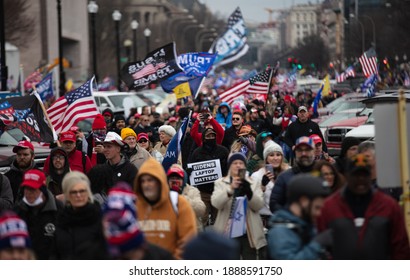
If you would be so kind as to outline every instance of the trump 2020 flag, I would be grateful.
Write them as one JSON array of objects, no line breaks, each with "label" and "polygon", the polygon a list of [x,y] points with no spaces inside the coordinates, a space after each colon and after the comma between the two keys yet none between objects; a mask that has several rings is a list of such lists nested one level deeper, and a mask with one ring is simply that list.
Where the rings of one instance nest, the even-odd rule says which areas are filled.
[{"label": "trump 2020 flag", "polygon": [[154,82],[162,80],[183,71],[183,70],[179,65],[176,59],[175,43],[172,42],[147,54],[144,60],[125,64],[121,71],[121,75],[122,79],[130,89],[139,90]]},{"label": "trump 2020 flag", "polygon": [[46,101],[50,99],[54,96],[53,87],[53,72],[51,72],[45,76],[36,86],[36,90],[42,101]]},{"label": "trump 2020 flag", "polygon": [[178,157],[180,153],[182,144],[183,144],[183,139],[187,128],[191,117],[191,112],[188,117],[184,119],[177,133],[174,135],[169,144],[165,155],[162,164],[164,169],[166,173],[171,166],[171,165],[177,163]]},{"label": "trump 2020 flag", "polygon": [[18,128],[33,141],[44,142],[53,142],[53,134],[51,129],[46,121],[45,116],[40,104],[40,100],[34,95],[27,95],[29,96],[5,98],[0,100],[0,121],[8,128]]},{"label": "trump 2020 flag", "polygon": [[372,74],[371,76],[367,78],[362,87],[362,92],[366,92],[368,98],[373,97],[375,96],[374,92],[376,83],[377,81],[377,74]]},{"label": "trump 2020 flag", "polygon": [[215,59],[216,55],[204,52],[199,53],[192,53],[182,54],[178,56],[178,64],[182,67],[184,71],[170,77],[160,82],[164,91],[169,93],[174,92],[176,87],[184,83],[189,82],[190,90],[193,95],[197,95],[196,94],[199,88],[198,87],[202,81],[202,78],[206,76],[211,68]]},{"label": "trump 2020 flag", "polygon": [[217,54],[214,64],[215,68],[234,61],[238,59],[247,53],[249,47],[247,43],[247,31],[240,8],[238,6],[235,11],[231,15],[228,20],[227,31],[215,41],[213,43],[209,52]]}]

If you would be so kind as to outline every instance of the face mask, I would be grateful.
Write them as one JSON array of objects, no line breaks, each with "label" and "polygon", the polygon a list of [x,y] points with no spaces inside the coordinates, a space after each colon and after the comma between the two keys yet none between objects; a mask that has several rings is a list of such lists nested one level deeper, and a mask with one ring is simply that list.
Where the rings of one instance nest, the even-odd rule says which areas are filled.
[{"label": "face mask", "polygon": [[204,139],[204,146],[211,147],[212,147],[212,148],[216,146],[216,138],[212,139]]},{"label": "face mask", "polygon": [[43,203],[44,201],[42,195],[42,193],[40,193],[38,198],[32,203],[28,202],[26,198],[27,197],[23,197],[23,202],[27,204],[29,206],[34,207],[39,205]]},{"label": "face mask", "polygon": [[105,139],[106,135],[106,133],[102,132],[93,132],[93,135],[94,139],[98,139],[96,140],[103,141]]}]

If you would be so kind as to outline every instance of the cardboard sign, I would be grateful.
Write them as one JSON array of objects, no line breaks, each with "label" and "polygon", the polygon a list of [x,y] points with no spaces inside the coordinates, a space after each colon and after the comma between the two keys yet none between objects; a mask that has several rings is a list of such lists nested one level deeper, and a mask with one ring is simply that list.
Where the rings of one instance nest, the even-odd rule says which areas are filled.
[{"label": "cardboard sign", "polygon": [[220,159],[215,159],[217,160],[213,160],[191,163],[190,162],[187,166],[192,169],[192,171],[190,177],[190,181],[192,185],[199,185],[213,182],[222,177],[221,167],[220,164]]}]

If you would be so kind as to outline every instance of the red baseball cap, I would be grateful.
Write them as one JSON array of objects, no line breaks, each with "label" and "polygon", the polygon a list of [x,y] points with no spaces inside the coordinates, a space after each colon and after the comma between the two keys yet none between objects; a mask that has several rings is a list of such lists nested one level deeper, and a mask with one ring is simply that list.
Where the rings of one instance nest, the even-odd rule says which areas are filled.
[{"label": "red baseball cap", "polygon": [[149,140],[148,134],[146,133],[139,133],[138,136],[137,141],[141,140],[139,139],[144,139]]},{"label": "red baseball cap", "polygon": [[72,142],[76,142],[76,136],[74,132],[70,131],[65,131],[60,134],[60,141],[63,142],[68,141]]},{"label": "red baseball cap", "polygon": [[19,141],[17,145],[13,147],[13,153],[17,153],[18,150],[23,149],[29,149],[33,151],[34,153],[34,147],[32,143],[26,140],[22,140],[24,141]]},{"label": "red baseball cap", "polygon": [[313,140],[314,144],[322,143],[322,138],[320,136],[316,134],[311,134],[313,135],[308,136]]},{"label": "red baseball cap", "polygon": [[41,187],[46,185],[46,178],[45,174],[41,171],[36,169],[32,169],[25,172],[25,173],[23,177],[23,181],[21,184],[22,187],[28,187],[36,189],[38,189]]},{"label": "red baseball cap", "polygon": [[167,176],[172,176],[170,175],[175,174],[182,178],[184,178],[184,170],[176,166],[171,166],[168,171],[167,174]]},{"label": "red baseball cap", "polygon": [[175,122],[178,120],[174,117],[170,117],[168,120],[168,122]]}]

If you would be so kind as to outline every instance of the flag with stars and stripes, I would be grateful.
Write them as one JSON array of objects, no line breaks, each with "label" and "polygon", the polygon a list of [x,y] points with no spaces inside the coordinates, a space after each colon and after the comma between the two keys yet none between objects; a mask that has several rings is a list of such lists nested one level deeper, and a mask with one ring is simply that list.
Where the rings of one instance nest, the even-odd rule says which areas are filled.
[{"label": "flag with stars and stripes", "polygon": [[271,74],[272,76],[272,69],[268,69],[261,72],[247,80],[238,83],[222,93],[218,96],[221,98],[222,102],[226,102],[230,104],[238,97],[244,94],[267,94],[269,89]]},{"label": "flag with stars and stripes", "polygon": [[6,98],[0,100],[0,121],[7,129],[18,128],[32,141],[43,142],[53,142],[53,134],[51,129],[45,119],[44,112],[41,106],[40,99],[33,95],[29,95],[27,96]]},{"label": "flag with stars and stripes", "polygon": [[69,130],[73,126],[78,122],[87,118],[94,118],[99,112],[95,103],[92,93],[92,85],[94,77],[88,81],[75,90],[68,93],[56,100],[53,104],[47,111],[49,117],[54,128],[56,133],[58,133]]},{"label": "flag with stars and stripes", "polygon": [[218,54],[214,62],[214,68],[234,61],[238,59],[247,53],[249,47],[247,43],[247,31],[241,11],[238,6],[235,11],[231,14],[228,20],[227,29],[224,34],[215,40],[208,52]]},{"label": "flag with stars and stripes", "polygon": [[376,53],[374,49],[375,48],[370,48],[368,51],[364,52],[362,56],[359,57],[359,61],[362,67],[363,72],[366,77],[368,77],[372,75],[373,74],[377,74],[378,72],[378,67]]},{"label": "flag with stars and stripes", "polygon": [[344,72],[339,75],[336,75],[336,79],[337,83],[340,83],[344,81],[349,77],[355,77],[356,75],[355,71],[353,66],[349,66]]}]

